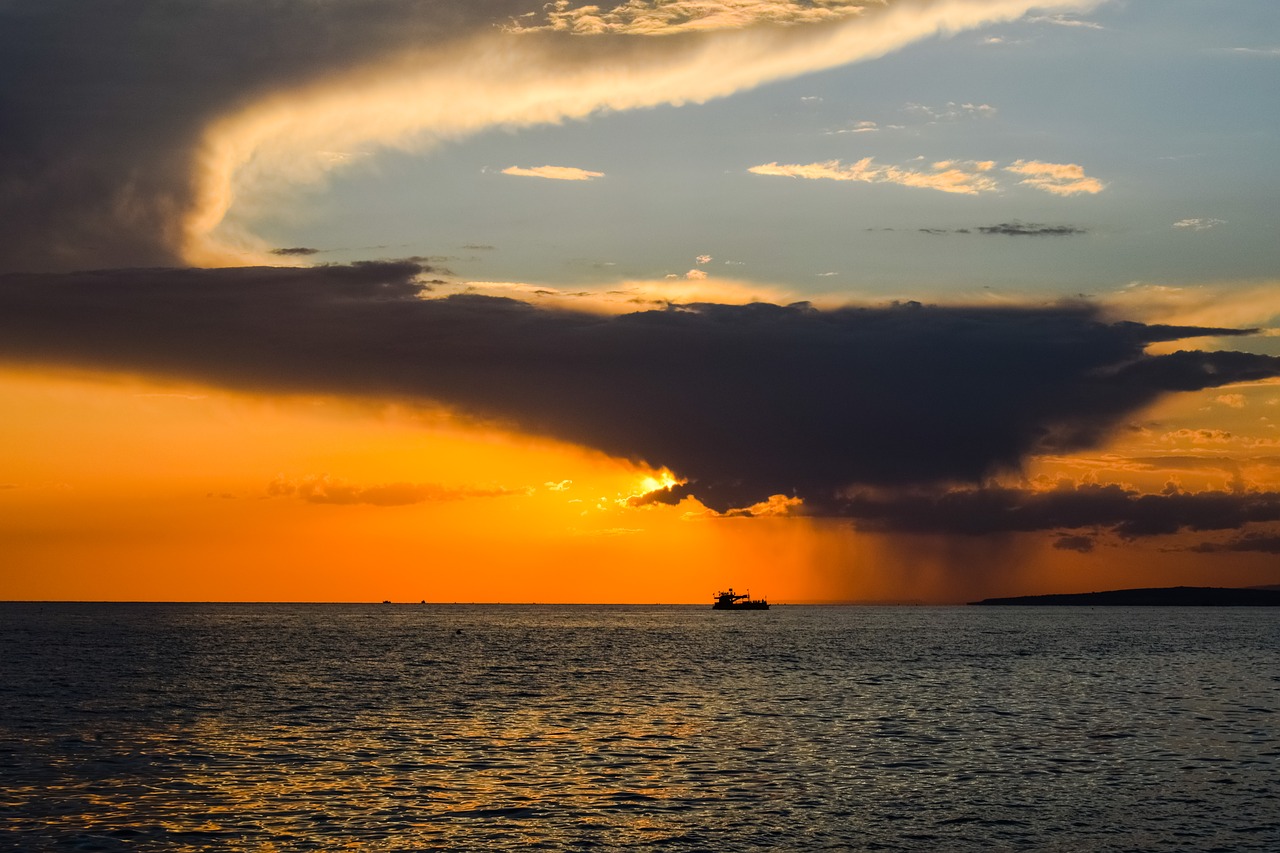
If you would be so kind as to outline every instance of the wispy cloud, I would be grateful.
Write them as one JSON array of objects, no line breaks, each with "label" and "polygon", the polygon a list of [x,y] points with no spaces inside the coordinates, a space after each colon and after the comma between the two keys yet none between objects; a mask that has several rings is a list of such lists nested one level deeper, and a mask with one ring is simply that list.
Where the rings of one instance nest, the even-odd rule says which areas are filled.
[{"label": "wispy cloud", "polygon": [[1172,227],[1178,229],[1193,231],[1203,231],[1212,229],[1219,226],[1227,224],[1226,220],[1211,218],[1190,218],[1175,221]]},{"label": "wispy cloud", "polygon": [[1228,394],[1220,395],[1215,398],[1215,402],[1232,408],[1243,409],[1246,405],[1246,400],[1243,394],[1234,393],[1236,394]]},{"label": "wispy cloud", "polygon": [[1232,48],[1232,52],[1245,55],[1269,57],[1272,58],[1280,58],[1280,46],[1275,47],[1261,48],[1240,47]]},{"label": "wispy cloud", "polygon": [[903,112],[926,120],[930,123],[945,122],[953,122],[968,119],[984,119],[993,118],[998,112],[996,108],[988,104],[982,104],[947,102],[943,107],[936,107],[915,103],[908,103],[903,108]]},{"label": "wispy cloud", "polygon": [[880,0],[822,0],[816,3],[797,0],[628,0],[607,11],[599,5],[575,5],[569,0],[556,0],[545,6],[541,17],[536,13],[515,19],[509,27],[516,31],[550,30],[583,35],[614,33],[641,35],[666,35],[681,32],[740,28],[761,23],[790,24],[809,24],[835,20],[861,14],[865,7],[882,5]]},{"label": "wispy cloud", "polygon": [[1177,286],[1138,282],[1132,283],[1114,293],[1103,296],[1100,301],[1109,308],[1112,315],[1161,324],[1246,327],[1272,326],[1280,322],[1280,281],[1266,280],[1251,283],[1211,284],[1192,286]]},{"label": "wispy cloud", "polygon": [[487,498],[529,494],[529,489],[454,487],[431,483],[426,484],[402,482],[364,486],[354,484],[325,474],[309,475],[294,479],[279,475],[268,484],[266,492],[269,497],[295,497],[310,503],[346,505],[403,506],[429,502],[455,501],[476,498]]},{"label": "wispy cloud", "polygon": [[904,186],[937,190],[942,192],[972,195],[997,190],[998,184],[989,174],[994,166],[993,162],[955,161],[938,161],[926,170],[911,169],[897,166],[877,164],[869,157],[847,165],[838,160],[806,164],[780,164],[776,162],[750,167],[748,171],[754,174],[808,179],[898,184]]},{"label": "wispy cloud", "polygon": [[1094,194],[1104,191],[1106,185],[1097,179],[1087,176],[1082,166],[1074,164],[1059,164],[1036,161],[1018,160],[1012,166],[1004,167],[1006,171],[1025,176],[1019,183],[1057,195]]},{"label": "wispy cloud", "polygon": [[880,132],[882,129],[880,125],[874,121],[865,120],[856,122],[852,127],[831,131],[836,134],[855,134]]},{"label": "wispy cloud", "polygon": [[906,117],[898,120],[904,123],[883,124],[872,120],[861,120],[853,122],[849,126],[827,132],[834,135],[873,133],[892,130],[896,131],[905,130],[910,126],[916,127],[974,119],[992,119],[997,113],[997,109],[988,104],[949,102],[940,107],[936,107],[912,102],[907,102],[898,113]]},{"label": "wispy cloud", "polygon": [[[1000,190],[1002,186],[997,174],[995,161],[951,160],[936,161],[925,169],[876,164],[871,156],[847,165],[838,160],[801,164],[781,164],[775,161],[747,169],[752,174],[822,180],[851,181],[869,183],[888,183],[960,194],[972,195]],[[1025,176],[1018,184],[1063,196],[1081,193],[1098,193],[1106,187],[1103,183],[1086,175],[1082,167],[1072,164],[1059,164],[1021,160],[1004,167],[1004,171]]]},{"label": "wispy cloud", "polygon": [[149,398],[176,399],[194,401],[207,399],[207,395],[200,394],[173,392],[151,392],[134,394],[133,396],[137,398]]},{"label": "wispy cloud", "polygon": [[1058,26],[1103,30],[1104,26],[1096,22],[1082,19],[1066,14],[1053,14],[1028,17],[1030,23],[1045,23]]},{"label": "wispy cloud", "polygon": [[545,165],[534,167],[526,167],[512,166],[502,170],[502,174],[516,176],[533,177],[556,180],[569,181],[585,181],[605,176],[603,172],[590,171],[575,167]]},{"label": "wispy cloud", "polygon": [[825,132],[829,135],[842,135],[872,133],[878,133],[886,131],[898,131],[905,130],[908,126],[901,124],[880,124],[874,121],[866,120],[856,122],[849,126]]}]

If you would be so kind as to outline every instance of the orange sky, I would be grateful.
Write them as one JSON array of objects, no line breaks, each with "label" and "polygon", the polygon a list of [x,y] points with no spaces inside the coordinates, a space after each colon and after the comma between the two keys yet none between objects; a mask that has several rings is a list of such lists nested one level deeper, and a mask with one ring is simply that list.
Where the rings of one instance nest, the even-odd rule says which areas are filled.
[{"label": "orange sky", "polygon": [[1274,115],[1256,107],[1274,98],[1274,3],[1232,18],[1198,4],[1137,4],[1108,0],[628,0],[604,4],[534,0],[148,4],[146,15],[70,11],[70,0],[0,4],[0,99],[11,127],[0,153],[0,599],[700,602],[729,586],[775,600],[956,602],[995,596],[1141,586],[1280,584],[1280,340]]},{"label": "orange sky", "polygon": [[[779,601],[962,601],[985,596],[1153,585],[1244,585],[1280,582],[1273,554],[1198,554],[1172,549],[1188,535],[1151,537],[1131,542],[1104,535],[1091,553],[1055,549],[1045,533],[974,537],[858,533],[852,521],[791,518],[716,518],[690,499],[676,506],[628,507],[625,499],[655,486],[663,473],[566,444],[464,424],[442,413],[327,398],[267,398],[126,377],[8,369],[0,373],[0,464],[0,599],[411,601],[706,602],[717,589],[731,585]],[[1079,482],[1122,482],[1155,493],[1172,480],[1188,491],[1280,485],[1279,388],[1260,385],[1173,396],[1102,452],[1033,460],[1025,481],[1046,489],[1062,477]]]}]

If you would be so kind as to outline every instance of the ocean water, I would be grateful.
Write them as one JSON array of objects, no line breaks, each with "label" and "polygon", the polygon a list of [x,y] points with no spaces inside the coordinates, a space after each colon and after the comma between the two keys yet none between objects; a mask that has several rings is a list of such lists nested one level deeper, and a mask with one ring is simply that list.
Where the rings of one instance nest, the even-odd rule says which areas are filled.
[{"label": "ocean water", "polygon": [[776,606],[768,612],[718,612],[702,607],[317,605],[0,604],[0,850],[546,850],[1280,851],[1280,610],[1171,608],[885,608]]}]

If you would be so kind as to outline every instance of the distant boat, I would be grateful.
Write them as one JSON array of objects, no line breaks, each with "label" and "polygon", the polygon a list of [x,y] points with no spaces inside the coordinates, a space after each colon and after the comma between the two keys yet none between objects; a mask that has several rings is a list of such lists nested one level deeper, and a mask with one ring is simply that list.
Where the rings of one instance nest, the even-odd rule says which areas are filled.
[{"label": "distant boat", "polygon": [[723,591],[717,593],[715,601],[712,606],[713,609],[726,610],[766,610],[770,608],[766,599],[751,599],[749,594],[735,594],[731,587],[727,592]]}]

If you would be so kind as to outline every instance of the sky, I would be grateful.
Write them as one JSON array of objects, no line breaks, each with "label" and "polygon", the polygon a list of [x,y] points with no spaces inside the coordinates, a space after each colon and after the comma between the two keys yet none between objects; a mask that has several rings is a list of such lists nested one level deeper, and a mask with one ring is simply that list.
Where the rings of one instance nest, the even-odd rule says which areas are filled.
[{"label": "sky", "polygon": [[0,33],[0,599],[707,603],[727,586],[778,602],[963,602],[983,597],[1153,586],[1280,585],[1280,54],[1280,6],[1269,0],[642,0],[594,5],[520,0],[2,0]]}]

